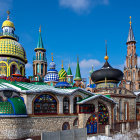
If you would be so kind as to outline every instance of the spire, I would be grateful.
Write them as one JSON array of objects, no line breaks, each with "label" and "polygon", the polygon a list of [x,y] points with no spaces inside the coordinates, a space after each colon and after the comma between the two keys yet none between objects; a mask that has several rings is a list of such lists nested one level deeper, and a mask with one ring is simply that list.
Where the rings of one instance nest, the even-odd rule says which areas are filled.
[{"label": "spire", "polygon": [[74,81],[81,81],[82,80],[81,77],[80,69],[79,62],[79,58],[77,56],[77,65],[75,77]]},{"label": "spire", "polygon": [[63,66],[63,61],[62,59],[62,64],[61,68],[65,68]]},{"label": "spire", "polygon": [[52,57],[52,63],[53,61],[53,53],[51,53]]},{"label": "spire", "polygon": [[131,16],[129,17],[130,19],[129,25],[130,23],[130,25],[128,37],[127,39],[127,43],[132,42],[136,42],[135,39],[132,28],[132,27],[131,23],[132,24],[131,20]]},{"label": "spire", "polygon": [[40,25],[39,32],[39,37],[38,41],[37,48],[43,48],[44,49],[42,38],[41,33],[41,27]]},{"label": "spire", "polygon": [[7,19],[8,21],[9,19],[10,11],[8,9],[7,14],[8,14]]},{"label": "spire", "polygon": [[107,61],[109,58],[107,55],[107,40],[105,40],[106,53],[106,56],[103,58]]},{"label": "spire", "polygon": [[69,75],[67,76],[72,75],[72,70],[71,72],[70,63],[68,68],[67,75]]}]

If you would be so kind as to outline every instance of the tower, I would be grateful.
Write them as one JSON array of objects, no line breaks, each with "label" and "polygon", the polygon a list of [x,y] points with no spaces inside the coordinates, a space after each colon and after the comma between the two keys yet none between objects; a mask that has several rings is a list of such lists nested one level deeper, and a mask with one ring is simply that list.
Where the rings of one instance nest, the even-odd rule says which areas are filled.
[{"label": "tower", "polygon": [[51,53],[52,57],[52,60],[50,64],[49,65],[50,68],[49,69],[45,77],[44,78],[44,82],[48,84],[48,85],[55,86],[56,84],[56,82],[57,84],[59,80],[58,71],[54,68],[56,68],[56,65],[53,59],[53,53]]},{"label": "tower", "polygon": [[129,32],[126,44],[127,44],[127,50],[126,63],[126,67],[124,69],[124,79],[122,84],[129,90],[130,90],[134,91],[139,89],[140,85],[139,87],[139,82],[138,82],[140,74],[140,71],[137,65],[137,60],[136,47],[136,43],[135,38],[133,32],[132,26],[131,23],[132,25],[131,19],[131,15],[130,17],[130,23],[129,21],[130,25]]},{"label": "tower", "polygon": [[67,75],[67,82],[71,84],[73,83],[73,77],[72,72],[70,67],[70,63],[68,68]]},{"label": "tower", "polygon": [[21,75],[24,76],[25,76],[25,64],[27,63],[26,54],[25,50],[24,49],[18,41],[19,41],[19,37],[14,33],[15,31],[15,27],[13,22],[11,21],[10,20],[9,16],[10,12],[8,11],[7,10],[8,17],[7,15],[7,20],[4,21],[2,25],[2,32],[0,34],[0,67],[0,76],[8,77],[12,75],[13,74],[15,74],[17,70],[19,70]]},{"label": "tower", "polygon": [[33,73],[34,79],[35,81],[39,81],[41,80],[42,82],[44,77],[47,73],[47,64],[46,53],[46,49],[44,49],[42,38],[41,33],[41,26],[39,29],[39,37],[37,46],[38,47],[34,49],[36,50],[34,50],[36,54],[35,59],[33,61]]}]

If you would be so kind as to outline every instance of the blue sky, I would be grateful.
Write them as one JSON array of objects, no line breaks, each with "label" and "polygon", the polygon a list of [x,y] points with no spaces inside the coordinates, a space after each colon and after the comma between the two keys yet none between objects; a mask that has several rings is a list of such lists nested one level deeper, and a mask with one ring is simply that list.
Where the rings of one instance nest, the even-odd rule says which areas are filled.
[{"label": "blue sky", "polygon": [[140,55],[140,46],[139,42],[140,38],[140,13],[140,8],[139,10],[140,0],[74,0],[0,0],[0,25],[7,17],[6,11],[9,9],[11,11],[10,18],[14,23],[16,29],[15,33],[20,37],[20,42],[25,49],[27,55],[28,63],[26,67],[26,71],[27,75],[32,75],[32,63],[34,52],[34,48],[36,48],[38,39],[38,34],[39,26],[42,25],[42,35],[44,46],[46,49],[46,53],[49,65],[51,58],[51,53],[54,52],[54,60],[57,65],[57,70],[60,70],[61,66],[61,62],[63,59],[64,63],[65,70],[67,70],[68,64],[70,63],[72,68],[73,76],[76,70],[76,66],[77,56],[79,56],[82,77],[86,77],[87,78],[92,65],[94,66],[94,70],[98,69],[102,66],[104,62],[105,48],[105,40],[107,40],[109,61],[111,65],[117,68],[123,69],[124,64],[127,51],[126,41],[127,39],[129,28],[129,16],[132,16],[132,25],[135,37],[137,41],[137,54]]}]

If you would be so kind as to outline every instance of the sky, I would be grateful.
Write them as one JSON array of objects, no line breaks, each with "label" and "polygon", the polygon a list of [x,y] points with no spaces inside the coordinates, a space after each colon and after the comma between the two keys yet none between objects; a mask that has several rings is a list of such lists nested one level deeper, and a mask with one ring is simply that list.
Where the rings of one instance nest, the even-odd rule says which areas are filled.
[{"label": "sky", "polygon": [[[104,59],[105,53],[105,40],[107,40],[109,63],[114,67],[123,70],[127,53],[127,49],[126,42],[129,30],[129,16],[133,17],[132,18],[132,26],[137,43],[136,46],[138,56],[140,56],[140,42],[139,44],[140,36],[140,7],[140,0],[74,0],[0,0],[0,25],[7,17],[6,11],[10,9],[10,20],[14,22],[15,28],[16,29],[15,34],[19,36],[19,41],[25,49],[28,61],[28,63],[26,66],[26,76],[32,75],[33,72],[32,67],[33,57],[35,54],[34,50],[37,46],[39,31],[39,26],[41,25],[43,43],[46,50],[47,61],[48,65],[51,61],[51,53],[55,54],[54,55],[54,60],[57,66],[58,72],[61,68],[62,59],[64,62],[64,67],[67,72],[69,62],[70,63],[72,70],[73,75],[75,75],[76,69],[77,55],[79,58],[82,78],[88,78],[92,66],[93,64],[94,70],[96,70],[102,67],[105,61]],[[140,58],[138,58],[138,64],[140,67]]]}]

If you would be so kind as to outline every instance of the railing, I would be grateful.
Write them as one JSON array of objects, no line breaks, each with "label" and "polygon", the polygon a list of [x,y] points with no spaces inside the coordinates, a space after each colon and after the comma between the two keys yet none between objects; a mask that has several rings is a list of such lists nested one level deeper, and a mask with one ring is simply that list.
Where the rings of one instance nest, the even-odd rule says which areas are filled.
[{"label": "railing", "polygon": [[35,56],[33,57],[33,61],[39,60],[37,61],[43,61],[47,62],[47,59],[45,58],[41,59],[37,58],[37,60]]},{"label": "railing", "polygon": [[0,35],[1,36],[6,36],[11,37],[9,36],[13,37],[18,41],[19,41],[19,37],[16,35],[12,33],[7,32],[3,33],[5,32],[1,32]]}]

